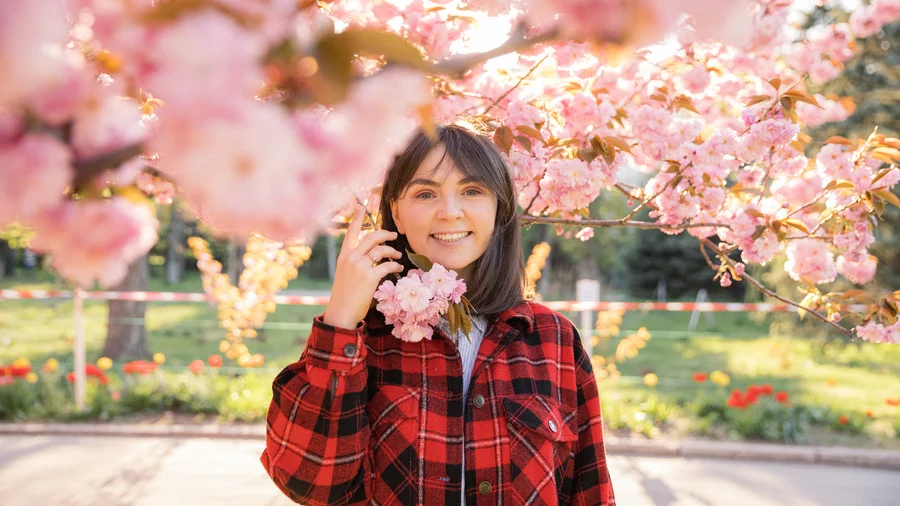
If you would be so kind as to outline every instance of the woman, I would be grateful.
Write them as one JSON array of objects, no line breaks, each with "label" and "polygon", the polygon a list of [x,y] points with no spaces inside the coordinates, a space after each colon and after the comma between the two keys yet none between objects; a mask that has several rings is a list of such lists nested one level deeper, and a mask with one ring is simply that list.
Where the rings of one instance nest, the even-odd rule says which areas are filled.
[{"label": "woman", "polygon": [[[275,378],[267,425],[267,447],[260,460],[279,488],[292,499],[303,504],[392,504],[437,506],[447,504],[615,504],[606,463],[599,397],[590,359],[573,324],[563,316],[525,298],[526,281],[514,189],[505,161],[488,139],[461,126],[439,126],[437,145],[420,131],[386,175],[380,206],[381,228],[359,239],[364,213],[361,206],[352,219],[338,259],[331,299],[323,315],[316,317],[303,355]],[[433,338],[408,343],[393,336],[382,315],[371,307],[374,292],[385,276],[414,268],[402,252],[409,250],[457,272],[469,288],[465,295],[476,310],[470,335],[451,335],[446,320],[438,324]]]}]

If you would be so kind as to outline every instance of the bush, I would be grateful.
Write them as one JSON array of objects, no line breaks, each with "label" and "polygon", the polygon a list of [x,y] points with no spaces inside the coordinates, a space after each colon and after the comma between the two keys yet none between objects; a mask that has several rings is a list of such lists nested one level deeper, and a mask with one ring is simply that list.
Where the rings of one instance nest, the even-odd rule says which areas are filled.
[{"label": "bush", "polygon": [[755,403],[742,408],[730,407],[725,396],[712,396],[704,395],[691,402],[688,409],[696,418],[696,429],[700,434],[725,435],[733,439],[761,439],[767,441],[777,441],[797,444],[806,442],[806,435],[811,425],[823,425],[828,417],[828,408],[815,406],[782,404],[767,396],[763,396]]}]

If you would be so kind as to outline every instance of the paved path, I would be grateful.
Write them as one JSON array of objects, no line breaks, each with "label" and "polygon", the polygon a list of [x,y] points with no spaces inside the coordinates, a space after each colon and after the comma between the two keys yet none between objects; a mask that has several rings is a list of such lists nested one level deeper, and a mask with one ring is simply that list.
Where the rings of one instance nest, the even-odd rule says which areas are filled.
[{"label": "paved path", "polygon": [[[263,441],[248,440],[50,435],[0,435],[0,503],[4,506],[181,506],[282,506],[290,504],[268,479],[258,461]],[[805,463],[776,463],[677,457],[612,456],[609,463],[620,506],[752,505],[757,506],[778,505],[900,506],[900,470],[845,467]]]}]

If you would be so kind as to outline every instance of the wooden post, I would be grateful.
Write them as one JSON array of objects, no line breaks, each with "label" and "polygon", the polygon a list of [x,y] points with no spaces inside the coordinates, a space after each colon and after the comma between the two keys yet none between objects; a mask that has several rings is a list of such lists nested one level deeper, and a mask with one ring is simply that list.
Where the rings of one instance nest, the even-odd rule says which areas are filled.
[{"label": "wooden post", "polygon": [[86,357],[84,331],[83,298],[83,292],[80,288],[76,287],[73,292],[74,312],[74,324],[75,340],[74,344],[75,390],[75,396],[76,408],[79,412],[84,409],[86,388]]}]

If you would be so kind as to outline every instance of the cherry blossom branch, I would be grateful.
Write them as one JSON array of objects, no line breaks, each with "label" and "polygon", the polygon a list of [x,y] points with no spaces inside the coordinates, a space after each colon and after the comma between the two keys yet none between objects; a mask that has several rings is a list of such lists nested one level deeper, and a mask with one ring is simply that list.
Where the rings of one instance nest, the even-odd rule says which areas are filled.
[{"label": "cherry blossom branch", "polygon": [[701,241],[699,244],[701,252],[709,267],[714,271],[718,271],[718,267],[714,264],[713,263],[708,254],[706,250],[705,246]]},{"label": "cherry blossom branch", "polygon": [[[745,272],[740,276],[749,282],[761,292],[767,296],[778,300],[784,303],[802,310],[806,311],[815,317],[830,325],[847,337],[852,339],[852,331],[840,326],[838,323],[831,321],[825,316],[816,311],[804,307],[796,302],[779,295]],[[737,263],[731,259],[707,238],[702,238],[701,242],[719,254],[719,257],[733,267]]]},{"label": "cherry blossom branch", "polygon": [[642,209],[668,189],[672,182],[679,178],[675,176],[664,184],[664,186],[657,192],[653,195],[645,199],[626,216],[620,220],[624,223],[630,220]]},{"label": "cherry blossom branch", "polygon": [[539,185],[538,188],[535,194],[524,211],[524,214],[527,215],[530,211],[534,203],[537,199],[540,194],[541,188]]},{"label": "cherry blossom branch", "polygon": [[667,225],[654,222],[627,220],[580,220],[560,218],[554,218],[539,216],[519,216],[519,222],[524,225],[527,224],[546,224],[587,226],[599,228],[626,227],[644,229],[676,229],[710,227],[729,227],[729,225],[720,223],[706,223]]},{"label": "cherry blossom branch", "polygon": [[142,168],[141,171],[159,179],[161,179],[167,182],[177,186],[177,181],[170,175],[161,171],[158,169],[148,165]]},{"label": "cherry blossom branch", "polygon": [[432,72],[436,74],[448,74],[456,76],[461,76],[469,69],[480,63],[484,62],[498,56],[517,51],[554,39],[559,35],[559,30],[555,28],[530,38],[526,34],[526,28],[524,23],[518,23],[514,29],[509,39],[501,45],[493,49],[480,53],[475,53],[448,58],[433,65]]},{"label": "cherry blossom branch", "polygon": [[75,176],[74,185],[76,189],[81,187],[97,175],[108,169],[114,168],[123,163],[143,153],[143,146],[140,144],[135,144],[90,158],[78,161],[74,163]]},{"label": "cherry blossom branch", "polygon": [[496,106],[511,93],[526,79],[551,55],[548,53],[536,63],[509,89],[498,98],[491,103],[491,104],[484,112],[485,115],[494,107]]}]

